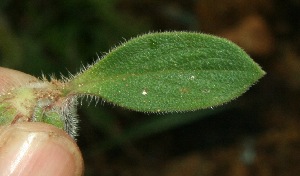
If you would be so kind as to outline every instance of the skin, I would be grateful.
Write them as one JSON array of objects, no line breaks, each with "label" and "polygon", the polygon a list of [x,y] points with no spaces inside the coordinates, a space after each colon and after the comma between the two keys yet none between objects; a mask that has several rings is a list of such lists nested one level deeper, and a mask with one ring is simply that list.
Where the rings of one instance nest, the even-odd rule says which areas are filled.
[{"label": "skin", "polygon": [[[39,175],[50,176],[78,176],[83,175],[83,161],[81,153],[75,141],[66,133],[62,130],[48,124],[36,122],[24,122],[18,123],[12,125],[0,126],[0,176],[6,176],[8,175],[13,176],[18,175],[27,176],[35,176]],[[0,67],[0,94],[15,87],[21,86],[38,80],[36,78],[30,75],[17,71]]]}]

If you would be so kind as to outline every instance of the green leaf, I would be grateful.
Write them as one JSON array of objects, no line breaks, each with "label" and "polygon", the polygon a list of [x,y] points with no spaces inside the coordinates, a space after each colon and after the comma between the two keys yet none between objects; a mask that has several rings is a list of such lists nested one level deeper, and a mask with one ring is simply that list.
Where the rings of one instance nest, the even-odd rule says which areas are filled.
[{"label": "green leaf", "polygon": [[167,112],[193,110],[210,107],[222,104],[236,98],[246,91],[249,87],[261,78],[265,73],[242,49],[228,40],[205,34],[185,32],[165,32],[148,34],[135,38],[115,48],[102,59],[67,83],[66,88],[69,95],[78,94],[86,94],[100,97],[104,100],[120,106],[138,111],[151,112]]}]

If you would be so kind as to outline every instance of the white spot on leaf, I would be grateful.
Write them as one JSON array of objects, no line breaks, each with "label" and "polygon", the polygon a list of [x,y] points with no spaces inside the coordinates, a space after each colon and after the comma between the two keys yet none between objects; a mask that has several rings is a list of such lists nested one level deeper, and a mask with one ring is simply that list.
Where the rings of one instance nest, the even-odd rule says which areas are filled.
[{"label": "white spot on leaf", "polygon": [[210,90],[209,89],[205,89],[201,91],[204,93],[210,93]]},{"label": "white spot on leaf", "polygon": [[146,90],[143,90],[142,93],[142,95],[147,95],[147,94]]}]

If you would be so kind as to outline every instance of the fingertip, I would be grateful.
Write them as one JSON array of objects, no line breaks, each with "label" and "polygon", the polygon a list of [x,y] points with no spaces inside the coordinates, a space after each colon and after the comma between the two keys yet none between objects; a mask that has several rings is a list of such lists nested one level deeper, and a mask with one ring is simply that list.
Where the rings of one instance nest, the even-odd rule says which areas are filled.
[{"label": "fingertip", "polygon": [[7,68],[1,67],[0,68],[0,93],[18,86],[30,83],[31,82],[35,82],[39,80],[35,77],[31,75],[15,70]]},{"label": "fingertip", "polygon": [[32,175],[30,176],[39,175],[60,176],[74,175],[78,176],[83,174],[83,161],[82,156],[78,147],[74,140],[62,130],[48,124],[33,122],[27,123],[19,123],[1,128],[0,133],[0,171],[6,175]]}]

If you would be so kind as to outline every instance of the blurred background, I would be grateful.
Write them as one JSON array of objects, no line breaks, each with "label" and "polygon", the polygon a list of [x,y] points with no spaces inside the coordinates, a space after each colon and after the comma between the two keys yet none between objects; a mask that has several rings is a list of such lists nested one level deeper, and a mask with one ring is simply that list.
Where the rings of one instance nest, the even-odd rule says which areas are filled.
[{"label": "blurred background", "polygon": [[102,103],[79,106],[80,124],[78,143],[82,151],[85,162],[85,175],[90,176],[98,175],[105,176],[247,176],[298,176],[300,172],[300,110],[299,106],[300,88],[300,0],[214,0],[138,0],[51,0],[0,0],[0,65],[25,72],[39,77],[43,74],[59,76],[78,72],[82,66],[93,63],[97,58],[97,54],[102,55],[125,40],[150,31],[168,31],[179,30],[204,32],[224,37],[236,43],[246,50],[256,62],[260,64],[268,74],[241,97],[223,106],[217,108],[186,113],[160,115],[139,113]]}]

